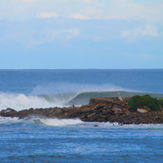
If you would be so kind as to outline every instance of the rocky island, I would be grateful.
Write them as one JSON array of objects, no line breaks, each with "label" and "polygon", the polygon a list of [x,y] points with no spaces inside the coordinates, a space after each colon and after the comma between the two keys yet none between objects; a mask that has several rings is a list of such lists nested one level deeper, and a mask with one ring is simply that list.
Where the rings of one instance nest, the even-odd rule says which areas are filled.
[{"label": "rocky island", "polygon": [[21,119],[26,117],[33,116],[38,116],[50,118],[68,119],[72,118],[74,119],[78,118],[85,122],[116,122],[120,124],[163,124],[163,100],[154,98],[148,95],[142,96],[127,97],[123,98],[119,95],[117,96],[119,97],[101,97],[91,98],[89,104],[87,105],[77,106],[73,105],[70,107],[65,107],[61,108],[57,107],[47,108],[41,108],[33,109],[33,108],[26,110],[17,111],[13,109],[10,108],[0,111],[0,116],[3,117],[17,117]]}]

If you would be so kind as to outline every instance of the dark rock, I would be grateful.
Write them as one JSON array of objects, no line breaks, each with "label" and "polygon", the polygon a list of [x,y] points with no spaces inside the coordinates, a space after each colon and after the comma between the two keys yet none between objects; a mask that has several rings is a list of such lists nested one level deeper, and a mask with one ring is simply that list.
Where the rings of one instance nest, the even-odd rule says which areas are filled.
[{"label": "dark rock", "polygon": [[0,116],[8,117],[12,117],[16,116],[17,112],[16,110],[9,108],[6,109],[1,111],[0,112]]},{"label": "dark rock", "polygon": [[50,118],[78,118],[86,122],[116,122],[120,124],[148,124],[152,123],[154,124],[158,123],[163,124],[163,112],[151,112],[145,105],[143,108],[149,111],[145,113],[140,113],[135,110],[131,110],[130,106],[128,104],[128,100],[129,102],[130,98],[123,98],[123,102],[117,98],[104,98],[100,97],[102,98],[91,98],[90,101],[89,105],[82,105],[81,107],[77,107],[73,104],[72,107],[57,108],[58,107],[44,109],[42,108],[34,109],[32,108],[28,110],[22,110],[18,112],[13,109],[8,108],[8,109],[0,111],[0,116],[7,117],[16,117],[23,118],[31,116],[38,116]]}]

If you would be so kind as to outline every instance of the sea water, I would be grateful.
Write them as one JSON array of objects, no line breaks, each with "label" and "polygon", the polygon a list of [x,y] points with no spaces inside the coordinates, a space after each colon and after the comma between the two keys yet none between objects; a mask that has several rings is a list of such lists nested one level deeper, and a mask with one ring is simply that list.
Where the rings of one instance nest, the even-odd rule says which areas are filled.
[{"label": "sea water", "polygon": [[[78,119],[50,119],[39,117],[27,117],[24,119],[0,117],[0,162],[73,162],[116,162],[126,162],[130,163],[145,162],[163,162],[163,125],[125,125],[121,126],[115,123],[85,123]],[[106,97],[117,96],[117,92],[120,92],[122,96],[131,96],[137,94],[144,94],[149,93],[153,96],[158,97],[163,97],[163,70],[154,70],[149,70],[0,70],[0,110],[8,108],[12,108],[18,110],[33,108],[45,108],[57,106],[61,107],[65,106],[69,106],[73,104],[77,105],[88,104],[90,97]]]}]

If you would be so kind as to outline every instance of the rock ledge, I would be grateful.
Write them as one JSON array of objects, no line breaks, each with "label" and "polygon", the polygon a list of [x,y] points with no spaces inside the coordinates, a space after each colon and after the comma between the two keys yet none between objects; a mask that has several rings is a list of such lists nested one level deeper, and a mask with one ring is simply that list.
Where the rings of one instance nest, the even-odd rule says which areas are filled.
[{"label": "rock ledge", "polygon": [[153,112],[145,110],[145,108],[140,108],[145,111],[144,112],[139,110],[140,111],[132,111],[132,110],[128,104],[130,98],[126,97],[127,98],[123,98],[123,101],[118,98],[119,97],[109,98],[104,98],[98,97],[100,98],[91,98],[89,104],[90,105],[83,105],[79,107],[75,107],[74,105],[71,107],[58,108],[58,107],[51,108],[47,108],[31,109],[19,111],[18,112],[13,109],[8,108],[8,109],[0,111],[0,116],[5,117],[17,117],[21,119],[30,116],[35,116],[33,115],[41,116],[49,118],[58,118],[62,119],[73,118],[78,118],[85,122],[116,122],[122,124],[163,124],[163,112]]}]

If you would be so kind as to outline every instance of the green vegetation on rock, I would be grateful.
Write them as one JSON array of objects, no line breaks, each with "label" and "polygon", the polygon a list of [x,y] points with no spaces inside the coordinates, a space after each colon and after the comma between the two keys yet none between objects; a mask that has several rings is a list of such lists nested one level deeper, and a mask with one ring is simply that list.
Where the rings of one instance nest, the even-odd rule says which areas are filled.
[{"label": "green vegetation on rock", "polygon": [[161,107],[163,107],[163,99],[160,99],[159,97],[158,102]]},{"label": "green vegetation on rock", "polygon": [[138,96],[133,96],[129,102],[129,106],[133,109],[142,108],[145,106],[149,108],[153,111],[159,111],[161,107],[159,106],[163,105],[163,100],[154,98],[149,95],[140,96],[136,95]]}]

